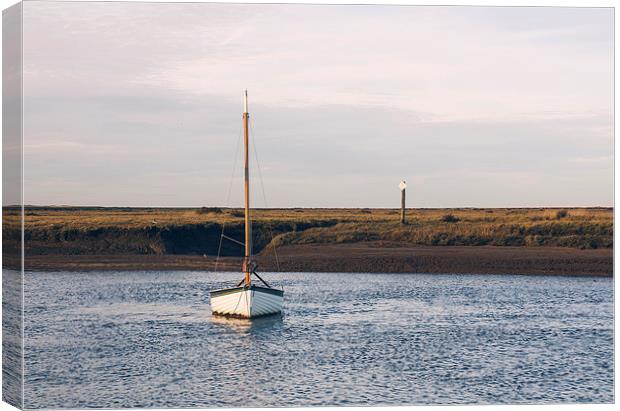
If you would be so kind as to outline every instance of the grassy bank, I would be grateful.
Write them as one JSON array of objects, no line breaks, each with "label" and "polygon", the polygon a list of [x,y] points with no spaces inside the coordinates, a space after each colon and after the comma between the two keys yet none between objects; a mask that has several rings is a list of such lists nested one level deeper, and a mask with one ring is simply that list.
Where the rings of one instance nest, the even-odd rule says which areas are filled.
[{"label": "grassy bank", "polygon": [[276,241],[278,245],[301,244],[336,244],[375,241],[383,241],[430,246],[542,246],[569,247],[583,249],[612,248],[613,244],[613,218],[612,211],[607,209],[462,209],[436,210],[413,210],[404,226],[396,220],[396,211],[365,211],[372,217],[367,220],[360,218],[353,221],[344,220],[330,228],[313,228],[302,232],[288,233],[280,236]]},{"label": "grassy bank", "polygon": [[[399,209],[262,209],[253,211],[253,228],[256,254],[270,248],[270,244],[280,246],[323,244],[373,243],[388,247],[398,244],[417,246],[471,246],[566,247],[580,249],[604,249],[613,247],[613,210],[608,208],[572,208],[568,209],[416,209],[408,210],[407,224],[399,224]],[[205,208],[199,209],[127,208],[47,207],[28,207],[25,211],[25,248],[28,255],[63,254],[73,255],[92,254],[216,255],[220,245],[222,226],[227,236],[241,240],[243,236],[243,212],[238,209]],[[3,238],[5,251],[17,247],[20,236],[18,222],[20,210],[5,208]],[[225,239],[220,247],[223,256],[241,255],[242,247]]]}]

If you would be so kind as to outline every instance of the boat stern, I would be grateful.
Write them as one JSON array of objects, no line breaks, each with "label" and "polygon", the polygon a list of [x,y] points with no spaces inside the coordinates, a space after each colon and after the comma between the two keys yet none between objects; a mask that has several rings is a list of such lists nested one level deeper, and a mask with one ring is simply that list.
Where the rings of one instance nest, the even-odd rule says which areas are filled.
[{"label": "boat stern", "polygon": [[241,318],[253,318],[261,316],[278,314],[282,312],[283,296],[283,290],[252,285],[249,287],[237,287],[212,291],[210,294],[212,314],[217,315]]}]

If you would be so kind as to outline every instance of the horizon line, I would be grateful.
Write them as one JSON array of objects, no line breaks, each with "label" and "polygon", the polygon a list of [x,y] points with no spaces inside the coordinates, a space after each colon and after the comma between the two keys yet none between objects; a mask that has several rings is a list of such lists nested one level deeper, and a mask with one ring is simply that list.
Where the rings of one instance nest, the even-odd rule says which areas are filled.
[{"label": "horizon line", "polygon": [[[557,205],[547,206],[541,206],[533,205],[531,206],[434,206],[419,206],[405,207],[405,209],[563,209],[567,208],[572,209],[589,209],[593,208],[606,209],[613,209],[615,205],[594,205],[590,206],[578,205],[567,205],[561,206]],[[147,209],[199,209],[203,208],[226,209],[243,209],[243,206],[231,207],[233,206],[140,206],[122,205],[114,206],[92,205],[71,205],[67,204],[61,205],[44,205],[26,204],[23,208],[105,208],[115,209],[122,208]],[[293,206],[279,207],[275,206],[273,207],[252,207],[252,210],[295,209],[375,209],[379,210],[384,209],[401,209],[400,206],[391,207],[337,206]],[[19,204],[12,204],[8,205],[3,205],[2,208],[19,208],[23,206]]]}]

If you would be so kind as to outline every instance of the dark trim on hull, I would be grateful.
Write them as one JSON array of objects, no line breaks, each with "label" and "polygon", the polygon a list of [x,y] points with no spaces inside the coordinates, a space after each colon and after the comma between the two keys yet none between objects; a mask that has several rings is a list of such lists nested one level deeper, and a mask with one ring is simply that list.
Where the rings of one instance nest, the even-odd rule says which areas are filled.
[{"label": "dark trim on hull", "polygon": [[246,289],[243,287],[234,287],[234,288],[215,290],[210,292],[210,296],[213,297],[236,293],[244,291]]},{"label": "dark trim on hull", "polygon": [[279,296],[283,296],[283,290],[252,285],[249,287],[236,287],[227,289],[215,290],[210,292],[210,298],[226,295],[240,292],[250,290],[257,292],[262,292],[267,294],[271,294]]},{"label": "dark trim on hull", "polygon": [[271,294],[283,297],[284,291],[282,290],[271,288],[263,287],[252,285],[250,288],[254,291],[269,294]]}]

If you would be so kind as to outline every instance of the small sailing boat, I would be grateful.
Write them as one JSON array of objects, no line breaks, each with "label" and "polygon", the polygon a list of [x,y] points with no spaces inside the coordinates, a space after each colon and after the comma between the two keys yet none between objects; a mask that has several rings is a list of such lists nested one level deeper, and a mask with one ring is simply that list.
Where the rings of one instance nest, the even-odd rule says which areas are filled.
[{"label": "small sailing boat", "polygon": [[[250,212],[249,179],[249,147],[248,124],[249,119],[247,89],[244,96],[244,111],[243,115],[244,133],[244,195],[245,217],[245,251],[242,268],[245,278],[239,282],[236,287],[210,291],[212,314],[242,318],[250,318],[281,313],[283,301],[283,290],[272,287],[256,273],[257,264],[252,260],[252,236]],[[264,286],[254,285],[252,275],[261,281]]]}]

